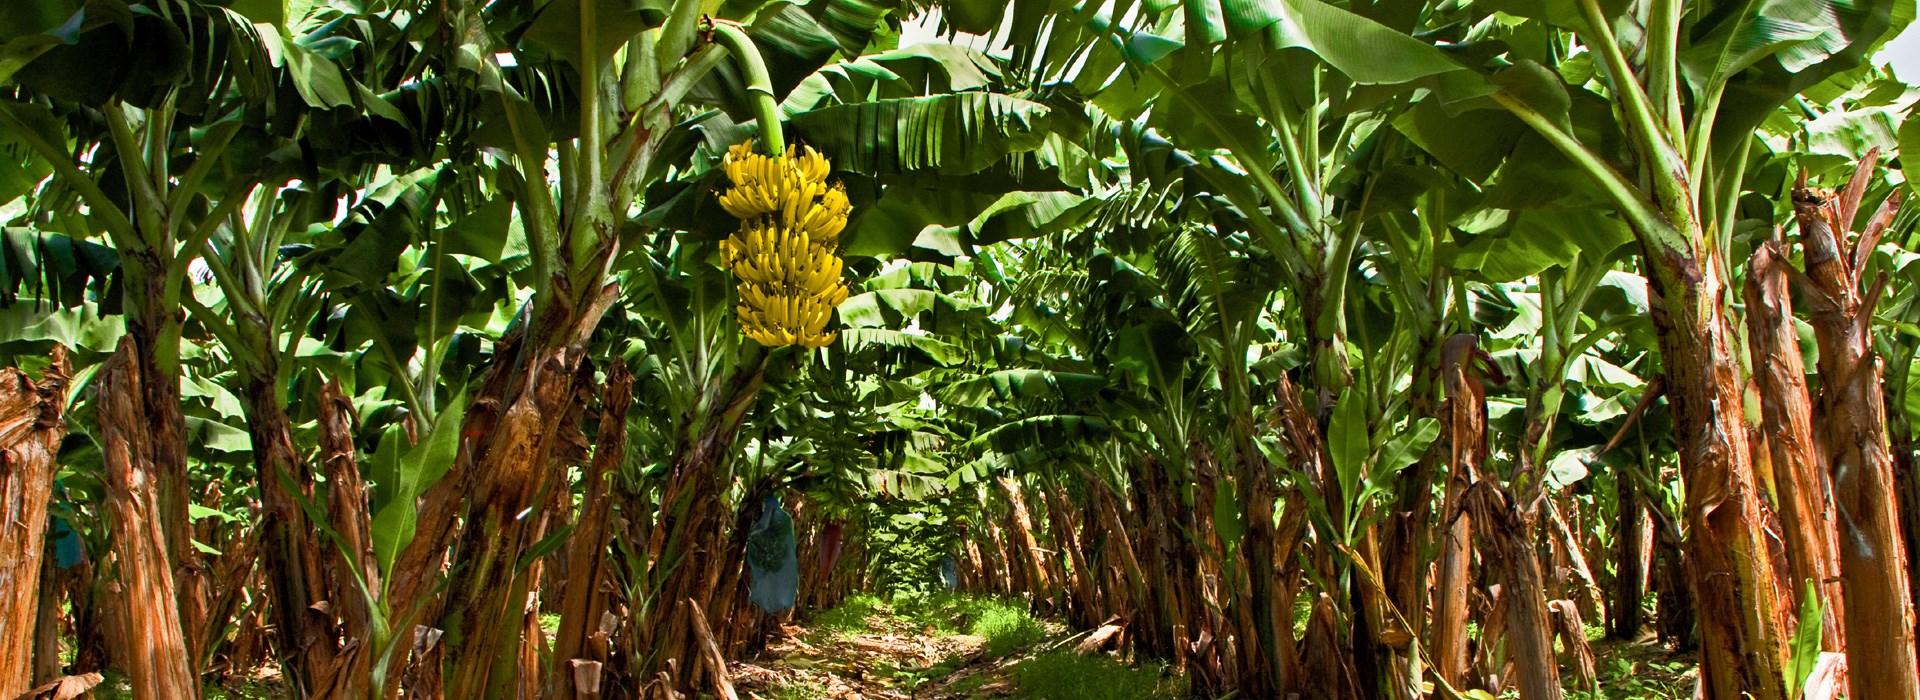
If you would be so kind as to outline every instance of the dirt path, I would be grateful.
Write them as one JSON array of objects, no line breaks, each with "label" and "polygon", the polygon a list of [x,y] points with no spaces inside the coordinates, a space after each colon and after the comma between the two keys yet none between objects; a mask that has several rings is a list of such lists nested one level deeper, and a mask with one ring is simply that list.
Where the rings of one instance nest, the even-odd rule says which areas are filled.
[{"label": "dirt path", "polygon": [[883,606],[867,614],[829,626],[786,625],[758,658],[732,663],[732,677],[742,697],[766,700],[882,699],[891,700],[968,700],[1014,696],[1013,668],[1031,654],[1051,647],[1064,631],[1056,627],[1048,627],[1048,638],[1002,658],[988,655],[986,638],[941,629],[942,625],[901,617]]},{"label": "dirt path", "polygon": [[[1152,664],[1130,664],[1106,654],[1076,655],[1070,649],[1084,636],[1068,634],[1063,626],[1033,619],[1021,603],[952,596],[931,601],[907,602],[901,609],[866,595],[800,624],[786,625],[759,657],[731,664],[731,675],[741,698],[748,700],[1070,700],[1167,700],[1185,696],[1183,684]],[[1693,653],[1668,650],[1650,639],[1622,642],[1595,639],[1596,679],[1602,697],[1626,697],[1651,700],[1687,700],[1694,684]],[[1587,687],[1567,670],[1570,696],[1586,696]],[[1480,690],[1470,697],[1493,697]]]}]

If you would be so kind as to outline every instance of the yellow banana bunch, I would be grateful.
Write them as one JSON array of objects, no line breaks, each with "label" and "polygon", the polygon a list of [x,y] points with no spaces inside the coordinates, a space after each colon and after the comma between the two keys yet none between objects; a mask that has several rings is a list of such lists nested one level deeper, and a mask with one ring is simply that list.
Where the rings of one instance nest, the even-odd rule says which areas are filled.
[{"label": "yellow banana bunch", "polygon": [[851,208],[843,186],[825,181],[831,169],[827,159],[811,147],[789,148],[780,156],[754,154],[752,141],[729,148],[722,167],[732,186],[717,197],[724,210],[741,220],[740,229],[721,244],[722,264],[738,278],[739,305],[735,309],[745,335],[769,347],[797,344],[815,349],[832,343],[837,334],[825,330],[835,308],[846,299],[848,291],[841,279],[844,264],[837,252],[838,235],[844,228]]}]

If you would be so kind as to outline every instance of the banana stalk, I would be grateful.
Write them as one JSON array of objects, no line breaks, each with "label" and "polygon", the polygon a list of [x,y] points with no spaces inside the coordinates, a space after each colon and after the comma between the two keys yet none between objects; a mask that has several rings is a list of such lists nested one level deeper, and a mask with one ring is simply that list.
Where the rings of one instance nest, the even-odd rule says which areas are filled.
[{"label": "banana stalk", "polygon": [[742,64],[769,156],[755,153],[753,140],[730,147],[722,165],[731,187],[717,197],[723,209],[741,221],[739,229],[721,244],[722,265],[738,278],[736,313],[744,334],[768,348],[790,345],[818,348],[832,344],[837,334],[826,329],[835,308],[847,298],[848,290],[841,278],[844,262],[837,252],[838,237],[847,222],[850,206],[843,186],[826,181],[832,167],[825,157],[810,147],[791,148],[783,144],[777,109],[763,62],[745,33],[733,24],[713,23],[714,39],[728,48]]}]

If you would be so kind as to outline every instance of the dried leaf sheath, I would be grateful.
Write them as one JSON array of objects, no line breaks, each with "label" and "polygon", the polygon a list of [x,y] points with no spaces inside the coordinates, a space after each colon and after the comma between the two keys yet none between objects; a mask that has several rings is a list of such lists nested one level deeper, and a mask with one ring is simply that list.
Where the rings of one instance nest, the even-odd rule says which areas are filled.
[{"label": "dried leaf sheath", "polygon": [[1845,618],[1850,692],[1857,698],[1920,698],[1920,662],[1916,658],[1913,604],[1906,579],[1906,550],[1900,536],[1898,507],[1886,420],[1882,363],[1873,346],[1871,331],[1875,304],[1888,283],[1884,274],[1869,285],[1863,277],[1864,248],[1869,248],[1900,206],[1898,194],[1890,197],[1874,215],[1866,231],[1847,249],[1847,233],[1877,162],[1877,152],[1870,152],[1841,193],[1828,194],[1809,189],[1803,177],[1793,192],[1793,204],[1805,255],[1808,315],[1820,349],[1818,366],[1822,387],[1816,408],[1834,495],[1841,574],[1846,600]]},{"label": "dried leaf sheath", "polygon": [[1793,326],[1793,302],[1787,292],[1788,278],[1786,258],[1778,241],[1769,241],[1754,251],[1745,288],[1749,342],[1755,359],[1754,380],[1761,397],[1761,429],[1766,438],[1762,456],[1771,462],[1793,591],[1803,587],[1798,582],[1810,579],[1820,583],[1827,598],[1826,648],[1837,652],[1845,648],[1839,622],[1843,608],[1827,481],[1820,473],[1821,461],[1813,429],[1812,409],[1797,332]]},{"label": "dried leaf sheath", "polygon": [[97,413],[107,486],[106,510],[115,533],[112,545],[125,604],[125,628],[118,632],[125,647],[113,649],[115,661],[127,671],[135,700],[163,700],[198,697],[198,687],[175,594],[174,571],[169,561],[165,524],[160,503],[161,467],[150,460],[152,433],[139,403],[145,381],[134,347],[135,340],[130,334],[94,380],[97,388]]},{"label": "dried leaf sheath", "polygon": [[36,612],[39,604],[47,513],[59,447],[66,432],[64,411],[66,383],[71,372],[64,349],[56,347],[52,363],[37,384],[15,369],[0,370],[0,622],[0,698],[12,698],[26,692],[32,684]]}]

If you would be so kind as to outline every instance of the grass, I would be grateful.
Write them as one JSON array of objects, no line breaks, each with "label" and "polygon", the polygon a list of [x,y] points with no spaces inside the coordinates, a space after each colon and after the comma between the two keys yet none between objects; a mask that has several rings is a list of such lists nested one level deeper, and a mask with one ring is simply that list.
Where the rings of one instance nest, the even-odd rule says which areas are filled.
[{"label": "grass", "polygon": [[1029,613],[1025,605],[1010,601],[994,599],[977,599],[970,614],[969,634],[983,638],[983,651],[987,656],[996,658],[1008,655],[1019,649],[1041,641],[1047,637],[1047,629]]},{"label": "grass", "polygon": [[985,655],[994,658],[1003,657],[1045,639],[1049,634],[1045,625],[1029,613],[1026,604],[1020,600],[975,597],[945,593],[932,594],[898,594],[887,600],[867,594],[848,597],[840,606],[817,615],[810,624],[815,631],[843,634],[885,631],[888,626],[943,636],[962,634],[982,637]]},{"label": "grass", "polygon": [[868,617],[883,612],[887,608],[886,603],[876,596],[864,594],[856,594],[845,599],[840,605],[819,614],[812,619],[811,625],[815,630],[842,634],[864,632],[869,629]]},{"label": "grass", "polygon": [[912,593],[895,593],[890,602],[890,609],[910,626],[921,631],[931,630],[935,634],[950,635],[963,633],[971,610],[976,604],[977,599],[967,596],[943,592],[930,594]]},{"label": "grass", "polygon": [[1598,694],[1583,688],[1569,688],[1566,696],[1572,700],[1598,700],[1602,698],[1631,698],[1647,700],[1686,700],[1692,696],[1694,680],[1688,673],[1693,667],[1691,660],[1668,658],[1663,650],[1645,645],[1610,644],[1605,647],[1596,646],[1598,685]]},{"label": "grass", "polygon": [[1045,639],[1049,632],[1043,623],[1031,615],[1025,602],[1017,599],[987,598],[941,593],[924,596],[896,596],[894,606],[898,614],[907,619],[917,629],[943,635],[965,634],[982,638],[984,655],[991,658],[1000,658]]},{"label": "grass", "polygon": [[[995,676],[1006,680],[1010,666],[1001,660],[1015,658],[1052,636],[1058,629],[1034,617],[1023,600],[980,598],[944,592],[927,593],[898,593],[884,598],[872,595],[852,595],[837,607],[814,615],[807,623],[812,644],[823,647],[830,657],[838,643],[858,635],[883,635],[883,639],[971,636],[980,639],[977,652],[970,641],[940,644],[936,656],[924,656],[916,644],[881,644],[882,648],[900,647],[897,653],[885,651],[876,655],[856,651],[865,669],[856,673],[855,678],[884,687],[913,694],[952,683],[956,686],[942,689],[943,697],[971,696],[971,690]],[[757,693],[770,700],[821,700],[817,682],[805,685],[790,681]],[[797,666],[798,657],[787,656],[785,663]],[[968,671],[973,675],[955,680],[954,674]]]},{"label": "grass", "polygon": [[1187,695],[1180,680],[1165,677],[1161,669],[1154,666],[1135,668],[1106,657],[1083,657],[1067,652],[1056,652],[1042,655],[1022,663],[1015,668],[1014,676],[1018,691],[1015,697],[1031,700],[1172,700]]},{"label": "grass", "polygon": [[825,690],[817,686],[803,683],[790,683],[775,687],[765,697],[769,700],[827,700],[828,696]]},{"label": "grass", "polygon": [[[207,700],[274,700],[287,697],[285,690],[274,683],[244,681],[229,684],[224,686],[209,682],[203,684],[202,690]],[[92,696],[101,700],[131,700],[133,695],[130,683],[124,675],[117,671],[109,669],[102,672],[104,677],[103,682],[94,688]]]}]

